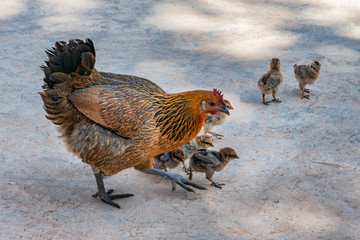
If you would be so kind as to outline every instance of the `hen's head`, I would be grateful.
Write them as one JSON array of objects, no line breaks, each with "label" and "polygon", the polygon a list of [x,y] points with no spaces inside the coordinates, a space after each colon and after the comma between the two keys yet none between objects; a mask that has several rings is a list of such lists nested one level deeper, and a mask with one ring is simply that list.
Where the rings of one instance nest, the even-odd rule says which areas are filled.
[{"label": "hen's head", "polygon": [[208,92],[205,94],[203,94],[201,104],[201,109],[207,113],[214,114],[215,114],[220,111],[220,112],[224,112],[225,114],[230,115],[230,114],[225,102],[224,101],[223,96],[219,90],[213,89],[213,92]]}]

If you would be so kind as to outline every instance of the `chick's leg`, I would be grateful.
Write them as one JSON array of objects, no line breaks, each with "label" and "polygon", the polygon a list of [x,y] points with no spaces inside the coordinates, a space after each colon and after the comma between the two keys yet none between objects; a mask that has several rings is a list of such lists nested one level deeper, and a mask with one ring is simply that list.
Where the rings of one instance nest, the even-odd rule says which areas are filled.
[{"label": "chick's leg", "polygon": [[134,195],[132,194],[124,194],[112,195],[110,194],[114,191],[112,190],[106,191],[104,186],[103,177],[101,174],[94,174],[95,176],[98,189],[98,192],[92,196],[95,197],[99,196],[101,200],[115,207],[120,208],[120,206],[116,203],[112,202],[111,200],[115,199],[129,197]]},{"label": "chick's leg", "polygon": [[282,102],[280,100],[276,98],[276,95],[277,91],[274,91],[272,92],[273,100],[271,101],[276,102]]},{"label": "chick's leg", "polygon": [[175,183],[179,185],[188,191],[193,192],[195,191],[186,185],[189,185],[198,189],[203,190],[207,190],[205,187],[201,186],[178,174],[167,172],[157,169],[153,168],[151,169],[139,170],[144,173],[151,174],[159,176],[165,177],[171,180],[172,184],[172,190],[174,191],[176,187]]},{"label": "chick's leg", "polygon": [[226,184],[221,183],[217,183],[212,180],[212,178],[214,174],[214,172],[212,168],[210,167],[206,167],[208,168],[205,168],[206,179],[210,181],[212,186],[214,186],[221,189],[223,188],[221,186]]},{"label": "chick's leg", "polygon": [[265,94],[262,94],[262,103],[266,105],[269,105],[267,104],[271,102],[270,101],[266,102],[265,99]]},{"label": "chick's leg", "polygon": [[299,86],[299,87],[301,91],[301,98],[305,98],[309,99],[309,95],[305,95],[304,92],[306,92],[305,89],[306,84],[304,84],[300,83]]},{"label": "chick's leg", "polygon": [[190,166],[189,169],[189,178],[187,179],[192,180],[193,172],[192,168]]},{"label": "chick's leg", "polygon": [[182,162],[183,168],[187,175],[189,175],[188,169],[186,167],[185,162],[183,159]]}]

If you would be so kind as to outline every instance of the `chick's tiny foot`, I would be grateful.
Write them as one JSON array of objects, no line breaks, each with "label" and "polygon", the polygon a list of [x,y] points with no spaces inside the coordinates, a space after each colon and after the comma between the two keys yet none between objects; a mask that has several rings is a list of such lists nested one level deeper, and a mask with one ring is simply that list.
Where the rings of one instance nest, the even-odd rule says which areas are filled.
[{"label": "chick's tiny foot", "polygon": [[183,169],[187,175],[189,175],[189,171],[185,166],[181,169]]},{"label": "chick's tiny foot", "polygon": [[213,182],[209,185],[211,185],[218,188],[222,189],[222,187],[220,187],[226,184],[222,183],[219,183]]},{"label": "chick's tiny foot", "polygon": [[309,89],[304,89],[304,93],[305,92],[309,93],[310,92]]},{"label": "chick's tiny foot", "polygon": [[283,102],[280,100],[275,98],[271,101],[276,102]]},{"label": "chick's tiny foot", "polygon": [[303,95],[302,98],[304,98],[309,99],[309,95]]},{"label": "chick's tiny foot", "polygon": [[211,134],[215,137],[215,138],[220,139],[225,136],[223,136],[223,135],[212,132],[207,132]]},{"label": "chick's tiny foot", "polygon": [[266,101],[268,102],[263,101],[262,103],[265,105],[270,105],[268,104],[272,101]]}]

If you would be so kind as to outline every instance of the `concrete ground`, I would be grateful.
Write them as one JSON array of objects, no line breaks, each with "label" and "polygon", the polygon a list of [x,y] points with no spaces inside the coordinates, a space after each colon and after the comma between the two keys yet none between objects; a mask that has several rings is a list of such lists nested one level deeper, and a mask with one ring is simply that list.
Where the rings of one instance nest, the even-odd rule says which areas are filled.
[{"label": "concrete ground", "polygon": [[[74,1],[34,0],[1,1],[0,22],[1,45],[0,50],[0,239],[360,239],[360,99],[360,2],[347,0],[252,1],[238,0],[161,1],[83,0]],[[89,167],[66,151],[53,124],[45,118],[41,100],[37,92],[41,90],[43,74],[39,67],[46,58],[44,50],[52,46],[55,41],[88,37],[93,39],[97,52],[96,66],[99,70],[140,76],[153,80],[170,93],[195,89],[220,89],[235,108],[224,125],[213,130],[224,135],[223,139],[214,141],[216,150],[226,146],[235,148],[241,158],[231,162],[223,171],[215,174],[214,180],[227,184],[221,190],[211,187],[203,174],[195,174],[194,182],[207,186],[208,190],[189,193],[179,187],[172,193],[169,181],[129,169],[105,179],[105,185],[119,193],[131,192],[135,197],[116,201],[123,207],[118,210],[90,196],[96,191],[95,180]],[[285,81],[278,95],[282,102],[263,105],[255,83],[268,68],[268,61],[273,57],[280,58]],[[293,73],[293,64],[307,64],[316,59],[323,63],[318,83],[310,87],[310,100],[301,99]],[[180,168],[173,171],[184,175]]]}]

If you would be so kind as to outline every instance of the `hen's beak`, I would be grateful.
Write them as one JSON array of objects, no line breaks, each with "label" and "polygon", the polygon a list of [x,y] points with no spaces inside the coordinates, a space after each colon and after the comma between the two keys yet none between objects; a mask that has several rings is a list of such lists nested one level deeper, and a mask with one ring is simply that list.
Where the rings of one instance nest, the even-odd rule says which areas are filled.
[{"label": "hen's beak", "polygon": [[224,107],[219,109],[220,112],[224,112],[225,114],[230,115],[230,113],[226,106]]}]

